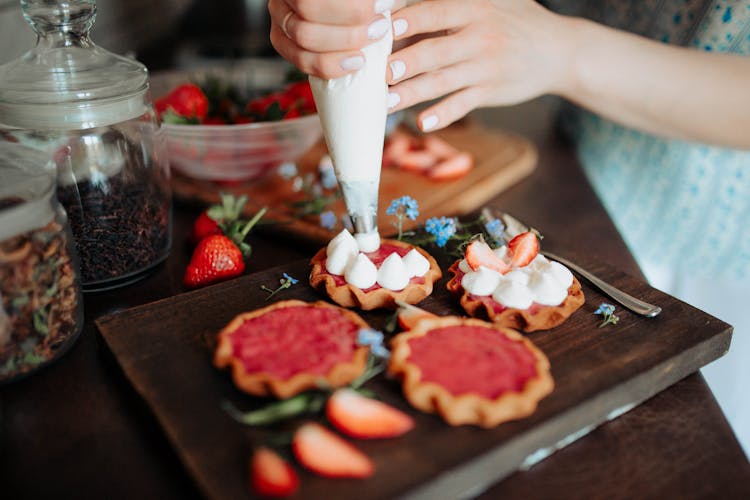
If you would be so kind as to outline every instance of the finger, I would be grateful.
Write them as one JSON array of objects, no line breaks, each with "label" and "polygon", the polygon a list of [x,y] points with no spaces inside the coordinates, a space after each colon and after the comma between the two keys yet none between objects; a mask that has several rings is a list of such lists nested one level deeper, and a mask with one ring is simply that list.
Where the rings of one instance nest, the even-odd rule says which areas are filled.
[{"label": "finger", "polygon": [[283,0],[272,0],[269,4],[269,11],[273,23],[281,27],[282,31],[300,47],[315,52],[325,52],[349,50],[358,50],[374,40],[380,39],[387,33],[390,26],[388,20],[382,16],[378,16],[370,20],[368,25],[341,26],[309,22],[294,14]]},{"label": "finger", "polygon": [[389,88],[389,95],[388,100],[389,104],[398,103],[390,109],[393,111],[411,106],[415,104],[437,98],[445,95],[477,84],[477,66],[467,63],[462,63],[428,73],[419,75]]},{"label": "finger", "polygon": [[400,50],[389,57],[388,71],[387,76],[388,82],[392,84],[420,74],[430,72],[445,67],[454,65],[468,59],[470,55],[481,52],[481,47],[477,47],[478,42],[477,38],[458,33],[457,34],[427,39]]},{"label": "finger", "polygon": [[276,23],[271,26],[270,38],[272,45],[281,56],[296,66],[304,73],[327,79],[337,78],[360,69],[364,64],[364,55],[359,51],[350,51],[319,53],[306,50],[300,47],[283,33],[281,29]]},{"label": "finger", "polygon": [[483,104],[484,90],[479,87],[473,86],[454,93],[443,99],[439,103],[424,110],[417,117],[417,123],[422,131],[426,132],[443,128],[462,118],[471,111],[477,108]]},{"label": "finger", "polygon": [[355,1],[349,0],[284,0],[291,9],[304,20],[322,24],[345,25],[355,25],[364,24],[374,16],[392,9],[394,5],[394,0],[359,0]]},{"label": "finger", "polygon": [[479,15],[475,10],[482,7],[476,6],[469,7],[458,5],[457,0],[432,0],[418,3],[393,12],[392,20],[395,40],[421,34],[434,33],[440,31],[457,29],[467,25]]}]

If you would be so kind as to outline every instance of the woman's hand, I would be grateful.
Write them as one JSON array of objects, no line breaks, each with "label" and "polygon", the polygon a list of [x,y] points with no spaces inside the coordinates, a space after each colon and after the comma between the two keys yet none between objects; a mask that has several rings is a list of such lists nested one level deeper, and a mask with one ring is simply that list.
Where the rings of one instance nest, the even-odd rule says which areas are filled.
[{"label": "woman's hand", "polygon": [[299,68],[303,72],[326,79],[336,78],[357,70],[362,67],[364,60],[361,48],[384,36],[389,28],[388,22],[382,13],[399,7],[405,4],[405,0],[318,0],[269,0],[269,10],[272,21],[270,37],[272,44],[279,54]]},{"label": "woman's hand", "polygon": [[559,92],[568,67],[564,26],[568,26],[565,18],[552,13],[530,0],[427,0],[401,10],[393,15],[394,37],[399,40],[418,35],[433,35],[392,54],[389,60],[388,83],[392,84],[389,99],[393,111],[447,95],[444,99],[420,113],[418,123],[423,130],[433,130],[447,126],[477,107],[515,104],[549,92]]}]

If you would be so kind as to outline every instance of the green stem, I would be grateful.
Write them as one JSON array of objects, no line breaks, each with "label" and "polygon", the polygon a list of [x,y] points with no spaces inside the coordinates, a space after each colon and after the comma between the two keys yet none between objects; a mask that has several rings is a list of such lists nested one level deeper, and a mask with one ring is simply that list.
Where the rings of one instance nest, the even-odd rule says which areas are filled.
[{"label": "green stem", "polygon": [[242,229],[239,234],[242,242],[252,228],[263,216],[267,211],[267,207],[262,207],[250,220]]},{"label": "green stem", "polygon": [[309,412],[313,412],[317,411],[321,408],[326,396],[319,393],[303,393],[288,399],[277,402],[258,410],[247,412],[242,412],[234,406],[231,402],[227,401],[222,402],[222,407],[232,418],[241,423],[247,425],[266,425],[282,419],[288,419]]}]

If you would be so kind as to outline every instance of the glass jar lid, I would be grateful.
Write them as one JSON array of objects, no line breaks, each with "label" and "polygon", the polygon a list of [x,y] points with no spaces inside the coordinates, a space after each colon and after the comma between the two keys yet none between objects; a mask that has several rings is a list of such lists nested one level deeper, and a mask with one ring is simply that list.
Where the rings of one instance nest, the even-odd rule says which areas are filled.
[{"label": "glass jar lid", "polygon": [[21,0],[24,16],[37,34],[37,45],[20,58],[0,66],[0,124],[14,128],[49,129],[82,129],[114,124],[140,116],[146,111],[143,96],[148,89],[148,74],[145,66],[131,59],[114,54],[95,45],[88,36],[95,18],[96,4],[95,0]]}]

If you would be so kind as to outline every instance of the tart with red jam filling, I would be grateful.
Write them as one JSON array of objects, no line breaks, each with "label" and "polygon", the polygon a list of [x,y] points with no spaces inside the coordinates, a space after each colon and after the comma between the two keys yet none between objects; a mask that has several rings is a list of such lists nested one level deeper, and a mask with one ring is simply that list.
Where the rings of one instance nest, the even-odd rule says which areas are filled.
[{"label": "tart with red jam filling", "polygon": [[336,303],[345,307],[354,307],[366,310],[381,308],[395,308],[397,300],[412,304],[417,304],[432,293],[434,282],[441,278],[442,273],[435,259],[428,253],[419,247],[397,240],[383,239],[377,251],[365,253],[359,251],[353,238],[348,232],[342,231],[328,246],[319,250],[311,260],[312,269],[309,280],[312,287],[325,294]]},{"label": "tart with red jam filling", "polygon": [[472,318],[443,317],[419,321],[412,330],[397,335],[392,341],[388,372],[401,380],[404,393],[411,406],[428,413],[437,413],[448,423],[455,426],[469,424],[490,428],[507,421],[526,417],[535,411],[539,401],[553,390],[554,383],[550,373],[548,359],[532,342],[514,330]]},{"label": "tart with red jam filling", "polygon": [[467,247],[464,259],[455,262],[448,270],[452,275],[446,286],[449,291],[460,297],[460,304],[470,316],[491,321],[495,324],[528,332],[550,329],[561,324],[583,305],[585,299],[580,283],[567,268],[556,262],[550,261],[538,252],[538,241],[536,236],[530,232],[521,234],[509,242],[508,246],[492,249],[484,241],[474,241]]},{"label": "tart with red jam filling", "polygon": [[305,390],[322,386],[341,387],[349,384],[365,371],[368,348],[357,344],[358,331],[370,326],[354,312],[321,301],[312,303],[295,300],[279,301],[271,306],[238,315],[224,328],[219,332],[217,345],[214,356],[214,363],[217,368],[231,368],[233,381],[240,390],[258,396],[275,396],[283,400]]}]

